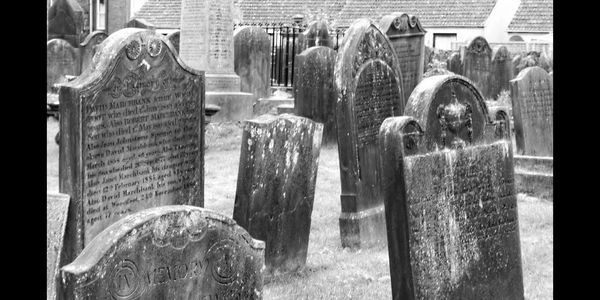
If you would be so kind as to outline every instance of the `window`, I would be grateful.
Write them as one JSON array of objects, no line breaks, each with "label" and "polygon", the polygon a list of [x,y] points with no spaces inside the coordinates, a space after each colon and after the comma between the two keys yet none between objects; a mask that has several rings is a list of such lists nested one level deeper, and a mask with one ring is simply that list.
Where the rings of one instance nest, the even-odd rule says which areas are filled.
[{"label": "window", "polygon": [[452,42],[456,42],[457,38],[457,34],[455,33],[434,33],[433,36],[433,48],[437,49],[446,50],[451,50]]},{"label": "window", "polygon": [[105,30],[106,28],[106,6],[105,4],[106,0],[92,0],[92,5],[93,13],[90,14],[91,18],[92,18],[93,30]]}]

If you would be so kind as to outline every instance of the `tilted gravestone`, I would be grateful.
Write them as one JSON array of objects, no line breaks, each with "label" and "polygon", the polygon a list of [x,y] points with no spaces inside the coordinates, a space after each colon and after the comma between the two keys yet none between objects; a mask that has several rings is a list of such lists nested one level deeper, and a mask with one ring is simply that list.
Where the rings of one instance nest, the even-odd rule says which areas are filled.
[{"label": "tilted gravestone", "polygon": [[84,26],[84,11],[77,1],[73,0],[56,0],[48,10],[48,40],[55,39],[65,39],[71,46],[76,47],[81,43],[85,35]]},{"label": "tilted gravestone", "polygon": [[48,192],[47,195],[47,277],[47,299],[57,299],[57,292],[59,288],[60,277],[59,276],[59,269],[62,265],[61,256],[63,252],[64,238],[70,197],[68,195],[57,193],[52,193]]},{"label": "tilted gravestone", "polygon": [[460,52],[453,52],[449,57],[447,61],[447,69],[452,72],[458,75],[462,75],[462,63],[461,59]]},{"label": "tilted gravestone", "polygon": [[340,230],[342,246],[356,248],[385,242],[385,223],[383,201],[380,191],[380,181],[377,133],[383,120],[388,117],[402,115],[404,107],[402,84],[402,74],[396,71],[400,70],[399,63],[391,44],[385,35],[368,19],[361,19],[354,22],[346,32],[342,44],[339,49],[334,71],[337,94],[336,113],[338,136],[338,150],[340,162],[341,186],[341,203]]},{"label": "tilted gravestone", "polygon": [[336,90],[334,86],[334,67],[337,55],[336,51],[329,47],[321,46],[315,46],[304,51],[295,57],[294,69],[294,83],[293,87],[294,99],[294,109],[296,115],[305,117],[324,124],[323,135],[323,143],[328,144],[337,143],[337,136],[336,117],[335,113],[337,96]]},{"label": "tilted gravestone", "polygon": [[416,16],[403,13],[393,13],[382,17],[380,24],[380,28],[386,34],[390,41],[398,58],[403,80],[404,101],[407,101],[413,89],[423,79],[424,61],[424,43],[426,31],[424,30]]},{"label": "tilted gravestone", "polygon": [[516,146],[518,154],[522,155],[543,156],[553,156],[553,82],[552,78],[546,71],[539,67],[535,66],[522,70],[515,79],[511,80],[510,85],[513,110]]},{"label": "tilted gravestone", "polygon": [[180,30],[176,30],[166,35],[166,38],[171,42],[174,47],[176,52],[179,53],[180,34]]},{"label": "tilted gravestone", "polygon": [[234,44],[234,68],[236,73],[240,78],[240,91],[254,94],[254,102],[259,99],[270,96],[270,76],[271,60],[270,56],[271,48],[271,44],[269,36],[263,28],[255,26],[243,26],[235,30],[233,34]]},{"label": "tilted gravestone", "polygon": [[300,53],[304,51],[309,48],[316,46],[323,46],[333,48],[333,43],[331,38],[329,34],[329,27],[326,20],[316,20],[309,23],[302,33],[298,37],[298,49],[295,50],[296,53]]},{"label": "tilted gravestone", "polygon": [[485,38],[480,36],[475,38],[470,42],[465,50],[465,54],[463,60],[463,75],[471,80],[481,92],[483,96],[487,99],[492,97],[490,88],[491,74],[492,50]]},{"label": "tilted gravestone", "polygon": [[265,115],[245,122],[242,140],[242,144],[233,219],[255,238],[266,242],[265,255],[266,272],[269,276],[294,271],[304,266],[306,262],[318,164],[323,126],[306,118],[287,114],[277,116]]},{"label": "tilted gravestone", "polygon": [[61,269],[65,287],[66,299],[216,299],[261,299],[263,286],[262,271],[264,264],[264,243],[253,239],[246,231],[229,218],[207,209],[184,205],[173,205],[152,208],[141,211],[122,219],[103,230],[83,251],[76,260]]},{"label": "tilted gravestone", "polygon": [[[521,261],[519,229],[511,142],[506,140],[469,146],[463,148],[427,151],[422,143],[424,133],[416,119],[410,116],[387,118],[381,126],[379,135],[384,197],[388,236],[388,248],[393,299],[524,299],[523,275]],[[462,120],[455,123],[456,127],[468,127],[468,122]],[[437,121],[442,122],[435,114],[429,116]]]},{"label": "tilted gravestone", "polygon": [[66,40],[60,39],[53,39],[47,42],[47,92],[52,92],[54,84],[58,84],[67,82],[67,75],[76,76],[80,74],[80,56],[78,50],[69,44]]},{"label": "tilted gravestone", "polygon": [[92,65],[92,60],[94,55],[98,50],[99,45],[109,36],[103,31],[94,31],[88,35],[80,45],[79,50],[80,48],[81,62],[81,67],[82,73],[86,69]]},{"label": "tilted gravestone", "polygon": [[143,209],[162,205],[181,204],[203,206],[204,124],[204,74],[185,66],[163,36],[152,31],[133,28],[124,28],[112,34],[103,42],[103,46],[95,56],[94,65],[76,79],[62,86],[59,91],[60,111],[60,141],[59,168],[60,192],[71,196],[71,201],[66,243],[68,256],[72,259],[102,230],[122,217]]},{"label": "tilted gravestone", "polygon": [[507,46],[501,46],[494,49],[493,54],[493,58],[492,62],[491,69],[490,93],[493,99],[497,99],[501,92],[505,90],[507,91],[510,89],[509,85],[509,81],[513,78],[512,61],[510,55],[510,53],[506,47]]}]

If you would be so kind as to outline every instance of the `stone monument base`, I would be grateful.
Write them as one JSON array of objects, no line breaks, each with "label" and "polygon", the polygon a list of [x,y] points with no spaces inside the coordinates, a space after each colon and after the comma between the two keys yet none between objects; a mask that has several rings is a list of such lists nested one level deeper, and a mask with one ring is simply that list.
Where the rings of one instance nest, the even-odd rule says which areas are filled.
[{"label": "stone monument base", "polygon": [[234,92],[205,92],[206,100],[206,104],[212,104],[220,107],[220,111],[210,118],[212,122],[235,121],[242,121],[253,117],[253,108],[254,94],[250,93]]},{"label": "stone monument base", "polygon": [[387,236],[385,216],[385,209],[383,204],[376,207],[357,212],[342,212],[339,219],[341,241],[342,247],[357,248],[363,248],[378,245],[387,245]]},{"label": "stone monument base", "polygon": [[514,155],[515,185],[517,193],[524,193],[551,201],[553,200],[553,157],[526,156]]}]

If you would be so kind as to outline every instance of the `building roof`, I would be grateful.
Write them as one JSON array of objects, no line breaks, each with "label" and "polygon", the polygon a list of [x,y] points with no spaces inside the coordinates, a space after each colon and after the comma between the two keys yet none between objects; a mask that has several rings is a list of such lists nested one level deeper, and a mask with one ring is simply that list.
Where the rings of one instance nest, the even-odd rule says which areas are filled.
[{"label": "building roof", "polygon": [[181,0],[147,0],[135,15],[135,18],[144,19],[158,28],[180,28]]},{"label": "building roof", "polygon": [[553,0],[522,0],[511,22],[508,27],[508,32],[549,32],[553,31]]},{"label": "building roof", "polygon": [[340,11],[348,1],[346,0],[237,0],[237,4],[241,11],[242,15],[242,23],[248,24],[251,23],[291,23],[294,15],[303,14],[306,20],[311,20],[318,16],[325,20],[332,21],[336,19]]}]

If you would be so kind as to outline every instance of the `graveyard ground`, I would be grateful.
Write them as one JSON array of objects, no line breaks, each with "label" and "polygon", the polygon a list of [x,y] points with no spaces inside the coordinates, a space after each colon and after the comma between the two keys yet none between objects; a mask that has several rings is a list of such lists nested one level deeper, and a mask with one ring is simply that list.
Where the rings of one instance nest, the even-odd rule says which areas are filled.
[{"label": "graveyard ground", "polygon": [[[280,277],[264,286],[264,299],[391,299],[391,292],[387,246],[353,251],[346,250],[340,247],[338,218],[340,211],[340,189],[337,150],[334,146],[324,146],[321,150],[313,211],[307,263],[306,267],[296,274]],[[553,203],[519,194],[518,199],[518,208],[525,295],[525,299],[551,299],[553,292]],[[209,146],[205,154],[205,207],[232,217],[235,194],[242,131],[240,124],[224,123],[219,125],[212,123],[207,126],[206,141]],[[58,147],[54,141],[59,122],[50,117],[47,122],[47,191],[58,191]]]}]

